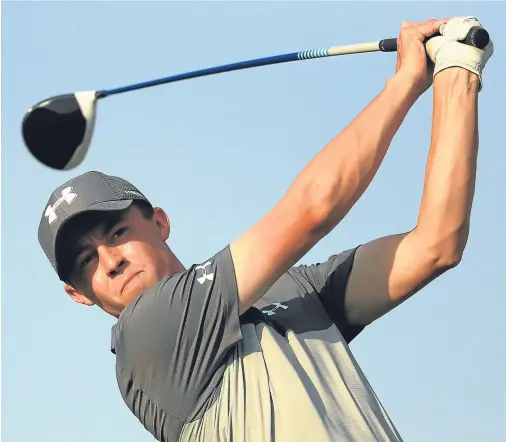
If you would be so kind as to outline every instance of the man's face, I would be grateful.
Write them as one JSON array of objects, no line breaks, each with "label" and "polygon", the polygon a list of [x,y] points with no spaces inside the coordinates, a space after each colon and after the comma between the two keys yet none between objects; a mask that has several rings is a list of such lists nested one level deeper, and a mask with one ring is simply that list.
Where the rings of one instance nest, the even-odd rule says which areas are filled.
[{"label": "man's face", "polygon": [[133,206],[122,213],[121,217],[98,225],[90,231],[74,240],[73,245],[66,253],[71,267],[70,282],[64,289],[78,302],[89,305],[96,304],[109,313],[117,317],[126,305],[148,288],[154,285],[171,273],[171,258],[166,243],[170,229],[167,217],[161,209],[156,208],[152,218],[146,218],[138,207]]}]

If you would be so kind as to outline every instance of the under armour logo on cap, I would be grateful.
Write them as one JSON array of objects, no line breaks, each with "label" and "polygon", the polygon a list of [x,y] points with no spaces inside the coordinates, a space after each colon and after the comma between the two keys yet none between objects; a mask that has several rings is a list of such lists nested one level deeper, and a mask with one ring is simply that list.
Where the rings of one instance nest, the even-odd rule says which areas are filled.
[{"label": "under armour logo on cap", "polygon": [[58,218],[56,211],[65,201],[69,207],[76,198],[77,198],[78,194],[73,192],[71,186],[64,188],[61,192],[61,197],[57,200],[55,202],[52,206],[50,205],[47,207],[44,215],[48,220],[49,225],[53,224]]}]

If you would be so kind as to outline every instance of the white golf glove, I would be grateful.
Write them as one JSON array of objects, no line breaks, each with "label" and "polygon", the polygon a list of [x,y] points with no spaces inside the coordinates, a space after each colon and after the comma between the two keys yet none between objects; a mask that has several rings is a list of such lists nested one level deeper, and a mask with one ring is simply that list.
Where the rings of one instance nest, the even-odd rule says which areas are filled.
[{"label": "white golf glove", "polygon": [[478,75],[480,82],[479,91],[481,91],[483,83],[482,76],[482,72],[487,62],[492,55],[494,51],[493,43],[491,39],[488,45],[483,49],[461,43],[466,37],[470,29],[476,26],[483,27],[475,17],[469,16],[467,17],[458,17],[451,19],[445,24],[440,27],[440,32],[441,36],[430,38],[426,44],[427,53],[435,65],[433,75],[434,77],[440,72],[445,69],[453,67],[461,67]]}]

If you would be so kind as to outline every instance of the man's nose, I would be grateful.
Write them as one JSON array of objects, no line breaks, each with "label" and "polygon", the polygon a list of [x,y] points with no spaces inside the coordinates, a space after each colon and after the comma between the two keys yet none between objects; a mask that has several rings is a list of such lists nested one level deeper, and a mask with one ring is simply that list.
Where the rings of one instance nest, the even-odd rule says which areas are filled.
[{"label": "man's nose", "polygon": [[104,246],[100,248],[99,253],[100,259],[103,261],[106,272],[109,277],[114,277],[122,272],[126,264],[126,260],[120,250],[116,249],[109,248]]}]

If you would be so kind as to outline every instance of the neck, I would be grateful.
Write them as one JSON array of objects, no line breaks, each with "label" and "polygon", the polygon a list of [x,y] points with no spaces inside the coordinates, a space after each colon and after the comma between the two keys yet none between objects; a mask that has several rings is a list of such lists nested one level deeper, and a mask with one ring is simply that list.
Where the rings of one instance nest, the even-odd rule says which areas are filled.
[{"label": "neck", "polygon": [[170,248],[167,245],[167,252],[169,255],[169,262],[168,275],[166,276],[169,276],[176,273],[184,272],[186,269],[184,265],[182,263]]}]

